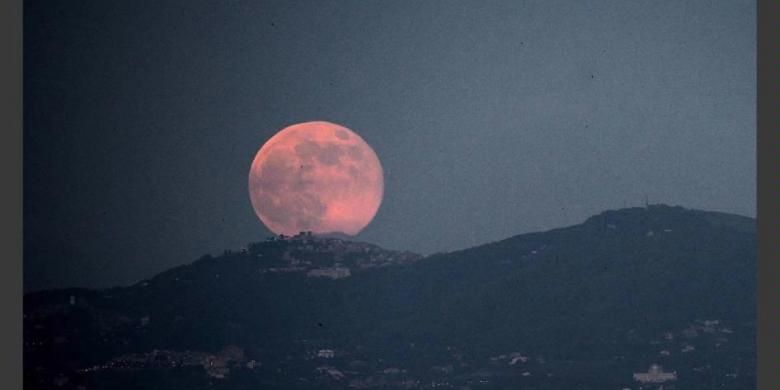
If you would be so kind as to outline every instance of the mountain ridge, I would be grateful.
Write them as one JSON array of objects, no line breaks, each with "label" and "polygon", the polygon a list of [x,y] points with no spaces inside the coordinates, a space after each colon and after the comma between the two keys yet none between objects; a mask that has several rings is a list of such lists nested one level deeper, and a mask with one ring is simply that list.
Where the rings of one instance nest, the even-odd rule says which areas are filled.
[{"label": "mountain ridge", "polygon": [[[631,215],[635,216],[643,211],[660,209],[675,210],[699,216],[716,226],[732,227],[739,231],[755,233],[756,225],[756,218],[725,212],[684,208],[680,206],[670,206],[663,204],[652,204],[645,207],[633,207],[618,209],[606,210],[590,217],[578,224],[571,225],[533,232],[523,233],[461,249],[450,251],[442,251],[426,255],[422,255],[406,250],[396,250],[386,249],[377,244],[363,241],[350,240],[349,236],[337,233],[317,234],[302,232],[294,236],[270,236],[264,241],[250,243],[247,247],[278,240],[295,240],[307,239],[326,242],[350,242],[357,245],[363,245],[394,253],[402,253],[420,260],[455,254],[467,251],[476,250],[508,241],[521,239],[549,233],[553,233],[590,224],[601,223],[610,217]],[[56,291],[73,290],[92,290],[96,291],[130,287],[143,283],[158,276],[190,265],[196,262],[219,257],[211,254],[206,254],[193,262],[175,266],[160,272],[149,278],[144,279],[129,285],[100,288],[78,287],[68,287],[31,291],[24,294],[26,296]],[[226,255],[248,250],[248,248],[242,248],[238,250],[226,249],[222,255]]]},{"label": "mountain ridge", "polygon": [[[413,381],[493,388],[521,385],[530,388],[570,388],[574,382],[583,388],[632,387],[632,373],[659,362],[678,371],[680,388],[711,388],[712,377],[729,378],[723,388],[742,388],[755,382],[755,231],[746,217],[659,205],[605,211],[577,225],[520,235],[458,251],[421,256],[399,251],[386,251],[375,245],[302,235],[252,244],[244,250],[206,257],[127,287],[102,290],[64,290],[25,295],[25,367],[42,367],[49,377],[59,375],[94,386],[123,377],[117,367],[132,366],[138,375],[167,372],[154,359],[215,359],[239,348],[246,361],[229,363],[232,374],[211,372],[211,367],[170,379],[194,388],[234,388],[259,382],[275,388],[422,387]],[[159,378],[129,381],[139,388],[159,386]],[[262,362],[264,368],[248,368],[249,361]],[[34,381],[41,375],[25,372]]]},{"label": "mountain ridge", "polygon": [[[307,239],[325,242],[350,242],[354,244],[367,246],[394,253],[404,253],[419,260],[455,254],[462,252],[474,250],[514,240],[575,228],[579,226],[600,223],[611,217],[622,215],[623,220],[627,215],[636,216],[644,211],[653,210],[675,210],[699,216],[718,226],[728,226],[744,232],[755,233],[756,229],[756,218],[725,212],[684,208],[680,206],[671,206],[663,204],[652,204],[645,207],[635,207],[607,210],[587,218],[582,223],[532,232],[523,233],[461,249],[450,251],[442,251],[426,255],[422,255],[406,250],[396,250],[386,249],[377,244],[363,241],[351,240],[349,236],[337,233],[317,234],[302,232],[294,236],[268,236],[265,241],[250,243],[247,247],[237,250],[227,249],[222,253],[225,255],[247,251],[249,247],[269,242]],[[150,278],[144,279],[127,286],[116,286],[103,288],[69,287],[40,290],[27,292],[25,296],[57,291],[74,290],[83,290],[96,291],[130,287],[143,283],[158,276],[203,260],[213,259],[219,257],[212,254],[207,254],[202,256],[194,262],[180,265],[158,273]]]}]

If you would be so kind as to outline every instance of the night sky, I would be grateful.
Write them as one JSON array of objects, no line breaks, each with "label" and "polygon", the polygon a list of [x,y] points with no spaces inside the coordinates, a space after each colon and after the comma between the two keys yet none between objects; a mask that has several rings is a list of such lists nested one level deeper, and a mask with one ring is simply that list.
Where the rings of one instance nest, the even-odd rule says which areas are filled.
[{"label": "night sky", "polygon": [[247,191],[247,174],[256,151],[275,132],[298,121],[323,120],[339,123],[359,133],[375,150],[385,170],[385,195],[375,220],[355,239],[426,254],[459,249],[524,233],[575,224],[606,209],[660,203],[755,216],[755,5],[753,1],[377,1],[27,1],[24,12],[24,177],[25,291],[71,286],[100,287],[129,284],[207,254],[240,247],[271,235],[253,213]]}]

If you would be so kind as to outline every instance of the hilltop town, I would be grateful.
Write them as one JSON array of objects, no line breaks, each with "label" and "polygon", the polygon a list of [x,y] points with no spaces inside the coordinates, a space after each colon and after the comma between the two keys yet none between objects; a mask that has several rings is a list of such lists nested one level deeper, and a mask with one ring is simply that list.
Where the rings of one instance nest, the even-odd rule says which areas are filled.
[{"label": "hilltop town", "polygon": [[275,259],[268,262],[266,267],[260,270],[261,273],[281,273],[300,272],[305,273],[307,277],[321,277],[335,279],[349,277],[353,272],[373,268],[407,264],[419,260],[422,256],[406,251],[389,251],[372,244],[359,242],[349,241],[342,239],[315,235],[310,232],[302,232],[294,236],[270,236],[265,242],[249,244],[248,248],[241,249],[241,253],[250,255],[259,258],[270,257],[269,253],[276,255]]}]

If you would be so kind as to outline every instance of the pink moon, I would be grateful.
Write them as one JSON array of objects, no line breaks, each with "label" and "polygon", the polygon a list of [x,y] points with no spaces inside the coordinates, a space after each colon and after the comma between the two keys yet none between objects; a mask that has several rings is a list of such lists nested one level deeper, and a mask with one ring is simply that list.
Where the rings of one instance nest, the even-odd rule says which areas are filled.
[{"label": "pink moon", "polygon": [[359,136],[348,128],[329,122],[315,121],[296,124],[283,129],[268,140],[258,151],[251,165],[248,183],[250,199],[255,212],[264,225],[276,234],[293,235],[306,231],[317,234],[330,233],[341,233],[355,236],[372,221],[383,199],[384,184],[382,167],[374,150]]}]

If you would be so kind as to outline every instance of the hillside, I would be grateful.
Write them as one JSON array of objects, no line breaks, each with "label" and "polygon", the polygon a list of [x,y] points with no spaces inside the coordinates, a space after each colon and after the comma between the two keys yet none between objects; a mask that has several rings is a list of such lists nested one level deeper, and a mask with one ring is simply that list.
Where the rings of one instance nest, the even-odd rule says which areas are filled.
[{"label": "hillside", "polygon": [[301,236],[252,244],[247,249],[199,260],[128,287],[103,290],[68,289],[25,295],[25,388],[145,389],[342,388],[485,388],[570,389],[639,388],[632,375],[658,363],[678,376],[664,388],[751,388],[755,386],[755,221],[746,217],[660,205],[603,212],[576,226],[522,235],[464,250],[424,257],[330,237]]}]

